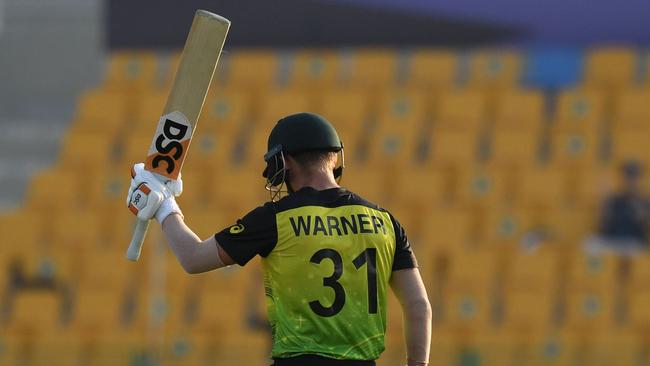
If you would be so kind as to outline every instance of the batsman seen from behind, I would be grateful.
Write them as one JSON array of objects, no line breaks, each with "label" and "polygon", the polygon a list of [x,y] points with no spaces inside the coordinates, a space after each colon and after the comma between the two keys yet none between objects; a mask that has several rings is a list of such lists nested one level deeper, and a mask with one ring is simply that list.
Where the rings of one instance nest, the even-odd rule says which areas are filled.
[{"label": "batsman seen from behind", "polygon": [[[140,164],[136,164],[127,203],[138,197],[139,219],[154,218],[161,224],[165,237],[182,266],[189,273],[205,272],[233,264],[244,265],[257,255],[262,256],[269,319],[273,330],[272,356],[275,366],[296,365],[374,365],[385,347],[387,291],[390,285],[403,307],[407,348],[407,365],[428,365],[431,331],[431,308],[405,231],[389,212],[337,185],[343,171],[343,145],[332,125],[322,117],[312,113],[300,113],[281,118],[270,133],[263,175],[272,194],[271,201],[251,211],[236,223],[205,240],[201,240],[184,223],[182,213],[174,198],[182,192],[182,181],[159,182]],[[148,193],[146,202],[142,202],[143,193]]]}]

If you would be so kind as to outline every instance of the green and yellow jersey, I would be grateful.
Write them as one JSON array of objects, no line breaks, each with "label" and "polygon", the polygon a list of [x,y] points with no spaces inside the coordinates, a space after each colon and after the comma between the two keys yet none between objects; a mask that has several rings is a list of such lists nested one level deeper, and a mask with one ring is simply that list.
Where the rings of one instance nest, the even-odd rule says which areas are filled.
[{"label": "green and yellow jersey", "polygon": [[273,358],[290,358],[303,355],[312,355],[341,360],[376,360],[384,349],[387,294],[392,271],[415,268],[417,264],[404,230],[389,212],[342,188],[319,191],[306,187],[276,202],[270,202],[253,210],[232,226],[216,234],[217,243],[240,265],[244,265],[258,254],[262,257],[269,319],[273,330]]}]

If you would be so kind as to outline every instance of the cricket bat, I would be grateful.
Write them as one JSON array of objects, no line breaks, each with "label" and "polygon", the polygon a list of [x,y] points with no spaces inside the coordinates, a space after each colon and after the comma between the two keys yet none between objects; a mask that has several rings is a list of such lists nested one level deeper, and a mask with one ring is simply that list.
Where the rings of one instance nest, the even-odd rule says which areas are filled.
[{"label": "cricket bat", "polygon": [[[145,169],[155,173],[161,181],[178,178],[194,132],[217,64],[230,26],[230,21],[220,16],[204,10],[197,10],[194,17],[181,57],[174,81],[162,115],[159,120],[154,136],[145,161]],[[132,239],[126,254],[128,260],[135,261],[139,259],[144,239],[150,222],[137,219]],[[129,208],[134,212],[134,208],[130,204]]]}]

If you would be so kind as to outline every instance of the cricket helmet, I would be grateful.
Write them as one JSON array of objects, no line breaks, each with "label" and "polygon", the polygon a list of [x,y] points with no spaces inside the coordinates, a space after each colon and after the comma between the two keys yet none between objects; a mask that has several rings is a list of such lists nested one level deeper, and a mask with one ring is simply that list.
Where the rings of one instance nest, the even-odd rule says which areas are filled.
[{"label": "cricket helmet", "polygon": [[282,186],[287,183],[288,173],[285,168],[285,156],[310,151],[339,152],[341,156],[341,165],[334,169],[334,175],[337,180],[341,178],[344,166],[343,144],[331,123],[318,114],[304,112],[287,116],[279,120],[271,131],[268,140],[267,153],[263,156],[266,163],[263,175],[267,180],[266,188],[272,192],[272,199],[277,198],[273,193],[282,191]]}]

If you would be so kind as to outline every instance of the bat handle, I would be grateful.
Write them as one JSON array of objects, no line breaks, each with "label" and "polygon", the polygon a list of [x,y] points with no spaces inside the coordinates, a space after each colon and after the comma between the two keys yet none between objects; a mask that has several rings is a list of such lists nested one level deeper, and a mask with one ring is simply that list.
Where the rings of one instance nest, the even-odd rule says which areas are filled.
[{"label": "bat handle", "polygon": [[138,261],[149,224],[149,222],[147,219],[146,221],[137,219],[133,235],[126,254],[127,259],[131,261]]}]

